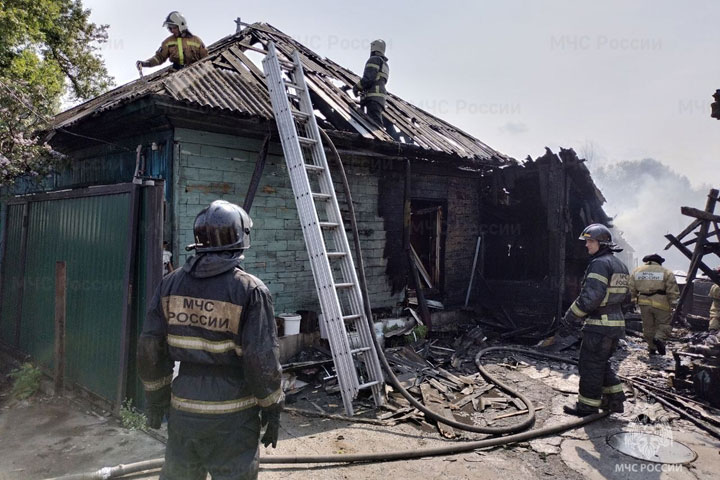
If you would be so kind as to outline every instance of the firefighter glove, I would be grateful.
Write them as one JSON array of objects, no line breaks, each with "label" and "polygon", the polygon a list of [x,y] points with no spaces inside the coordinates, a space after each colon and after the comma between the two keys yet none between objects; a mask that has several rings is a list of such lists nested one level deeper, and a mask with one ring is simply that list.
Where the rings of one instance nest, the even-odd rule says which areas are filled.
[{"label": "firefighter glove", "polygon": [[355,97],[359,96],[360,91],[357,85],[354,85],[352,91],[353,89],[353,94]]},{"label": "firefighter glove", "polygon": [[267,447],[272,444],[272,448],[276,448],[279,434],[280,413],[282,409],[282,404],[276,404],[269,408],[261,410],[261,424],[266,427],[266,429],[261,441],[265,447]]},{"label": "firefighter glove", "polygon": [[139,71],[140,70],[144,67],[148,67],[147,62],[139,60],[136,63],[136,67]]},{"label": "firefighter glove", "polygon": [[161,426],[163,418],[168,411],[168,407],[165,405],[152,405],[148,408],[147,415],[147,423],[150,428],[155,429],[159,429]]},{"label": "firefighter glove", "polygon": [[560,327],[558,330],[558,334],[563,337],[570,335],[573,329],[580,323],[580,319],[569,309],[565,314],[560,321]]}]

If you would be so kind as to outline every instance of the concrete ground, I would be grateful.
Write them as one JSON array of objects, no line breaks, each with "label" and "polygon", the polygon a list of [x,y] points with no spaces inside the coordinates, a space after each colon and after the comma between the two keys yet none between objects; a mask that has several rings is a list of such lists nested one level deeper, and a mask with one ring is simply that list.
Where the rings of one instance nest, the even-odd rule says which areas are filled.
[{"label": "concrete ground", "polygon": [[[453,480],[487,478],[538,479],[552,477],[567,479],[716,479],[719,464],[720,441],[702,432],[689,422],[679,419],[641,427],[632,417],[644,403],[627,401],[625,414],[612,416],[577,430],[516,445],[421,459],[370,464],[294,465],[261,465],[260,479],[271,480],[307,479],[312,476],[320,476],[324,479],[413,478]],[[162,443],[142,432],[123,429],[114,418],[94,411],[79,401],[41,396],[9,407],[6,396],[0,399],[0,480],[33,480],[74,473],[94,471],[102,467],[160,457],[165,449]],[[407,423],[389,427],[307,417],[285,412],[282,417],[281,435],[277,450],[261,448],[261,456],[320,455],[421,449],[483,437],[472,433],[455,440],[444,439],[434,430]],[[502,378],[514,384],[533,400],[537,407],[544,407],[537,414],[536,426],[554,425],[570,418],[562,413],[562,406],[573,402],[577,383],[576,370],[572,367],[520,358],[520,363],[496,356],[497,365],[489,367]],[[686,465],[664,465],[636,460],[618,452],[608,445],[608,438],[619,431],[636,432],[641,429],[684,443],[696,453],[697,459]],[[623,360],[622,370],[640,370],[648,365],[641,349],[630,342],[620,356]],[[157,479],[159,474],[156,470],[127,478]],[[328,411],[334,407],[308,393],[309,398]],[[497,421],[498,425],[519,421],[521,416]],[[340,399],[330,397],[330,401],[341,404]]]}]

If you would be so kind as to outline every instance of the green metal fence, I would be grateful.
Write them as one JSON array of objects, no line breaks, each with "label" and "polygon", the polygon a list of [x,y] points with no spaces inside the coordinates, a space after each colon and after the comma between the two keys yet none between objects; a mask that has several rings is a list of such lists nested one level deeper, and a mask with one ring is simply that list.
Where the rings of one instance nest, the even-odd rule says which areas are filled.
[{"label": "green metal fence", "polygon": [[[162,216],[159,212],[162,202],[162,184],[148,190],[132,184],[117,185],[14,198],[8,206],[2,283],[0,341],[32,356],[33,361],[50,370],[54,365],[54,341],[55,263],[63,260],[67,266],[66,346],[66,379],[84,388],[117,406],[127,393],[134,397],[139,396],[133,367],[136,337],[145,308],[146,294],[158,281],[157,274],[147,278],[146,268],[161,270]],[[27,217],[23,226],[23,215]]]},{"label": "green metal fence", "polygon": [[19,299],[21,298],[22,262],[21,250],[22,246],[23,218],[24,204],[8,206],[4,228],[6,253],[3,264],[2,293],[0,300],[0,341],[10,346],[17,348],[18,334],[17,325],[20,306]]}]

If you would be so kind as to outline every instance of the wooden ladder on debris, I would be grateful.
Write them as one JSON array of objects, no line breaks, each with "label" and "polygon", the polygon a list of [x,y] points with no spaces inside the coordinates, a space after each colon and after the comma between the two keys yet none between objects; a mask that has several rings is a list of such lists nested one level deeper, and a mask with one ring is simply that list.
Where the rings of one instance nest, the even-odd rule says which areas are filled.
[{"label": "wooden ladder on debris", "polygon": [[305,78],[299,54],[295,50],[292,63],[280,61],[274,42],[269,42],[267,55],[263,61],[263,67],[290,179],[322,313],[322,321],[327,332],[345,410],[348,415],[353,415],[353,401],[361,389],[370,388],[376,405],[384,404],[384,379],[363,305],[362,295],[338,203]]}]

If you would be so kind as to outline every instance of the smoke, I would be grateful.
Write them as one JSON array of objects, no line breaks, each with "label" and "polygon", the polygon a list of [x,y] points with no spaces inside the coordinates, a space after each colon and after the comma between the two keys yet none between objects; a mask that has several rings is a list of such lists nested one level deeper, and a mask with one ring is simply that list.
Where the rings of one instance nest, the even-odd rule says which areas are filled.
[{"label": "smoke", "polygon": [[[613,164],[590,165],[594,180],[603,193],[607,200],[605,211],[614,218],[614,225],[633,248],[638,262],[647,254],[658,253],[666,259],[664,266],[672,270],[688,270],[689,260],[674,247],[663,251],[667,241],[663,235],[670,233],[677,235],[694,220],[680,213],[681,206],[690,206],[704,210],[708,192],[712,188],[708,185],[693,186],[686,177],[673,171],[667,166],[656,160],[650,158],[637,161],[626,161]],[[705,256],[706,263],[711,267],[718,264],[717,257],[713,255]],[[692,233],[686,239],[695,238]]]}]

